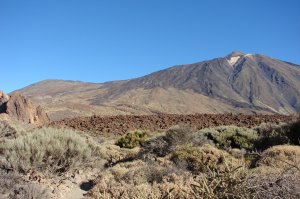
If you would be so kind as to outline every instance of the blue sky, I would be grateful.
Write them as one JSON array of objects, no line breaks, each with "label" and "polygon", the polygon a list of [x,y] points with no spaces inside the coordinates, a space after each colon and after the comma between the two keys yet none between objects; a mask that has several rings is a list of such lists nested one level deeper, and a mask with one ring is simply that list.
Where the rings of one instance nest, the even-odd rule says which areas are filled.
[{"label": "blue sky", "polygon": [[101,82],[138,77],[173,65],[190,63],[227,55],[232,51],[239,50],[248,53],[259,53],[295,63],[300,65],[300,1],[296,0],[225,0],[100,0],[0,0],[0,89],[9,92],[41,80],[50,79],[78,80],[92,82]]}]

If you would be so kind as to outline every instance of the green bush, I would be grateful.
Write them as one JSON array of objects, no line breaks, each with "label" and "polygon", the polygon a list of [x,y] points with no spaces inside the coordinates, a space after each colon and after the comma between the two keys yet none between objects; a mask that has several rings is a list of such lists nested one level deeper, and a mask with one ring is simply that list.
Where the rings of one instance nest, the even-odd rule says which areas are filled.
[{"label": "green bush", "polygon": [[144,142],[147,137],[147,133],[144,131],[138,130],[134,130],[129,132],[123,137],[118,140],[117,139],[116,145],[122,148],[127,148],[131,149],[135,147],[139,146]]},{"label": "green bush", "polygon": [[200,131],[204,133],[209,139],[213,140],[216,145],[221,148],[225,149],[234,148],[245,149],[249,149],[249,150],[253,148],[254,141],[258,138],[258,136],[257,132],[251,129],[246,128],[242,127],[230,126],[220,126],[222,127],[210,128],[204,129]]},{"label": "green bush", "polygon": [[42,128],[23,136],[21,136],[14,140],[10,140],[5,143],[2,150],[5,157],[8,163],[7,167],[11,167],[15,170],[26,173],[29,169],[33,169],[52,174],[58,174],[66,172],[76,167],[93,161],[97,155],[97,147],[95,143],[87,138],[73,131],[69,130],[46,128]]}]

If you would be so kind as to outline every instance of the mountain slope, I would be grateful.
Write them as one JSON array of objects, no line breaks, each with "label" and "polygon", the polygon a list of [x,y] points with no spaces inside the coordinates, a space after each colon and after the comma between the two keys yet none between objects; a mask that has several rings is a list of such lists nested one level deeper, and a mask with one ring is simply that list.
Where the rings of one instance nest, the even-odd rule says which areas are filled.
[{"label": "mountain slope", "polygon": [[300,111],[300,67],[297,65],[256,54],[246,54],[239,52],[234,52],[227,56],[215,59],[187,65],[179,65],[138,78],[132,80],[111,82],[100,84],[55,80],[50,80],[37,83],[20,90],[24,94],[30,97],[37,103],[45,105],[49,112],[52,119],[59,119],[68,116],[99,114],[111,115],[116,114],[148,114],[160,112],[173,113],[213,113],[236,112],[263,112],[287,114],[298,112]]}]

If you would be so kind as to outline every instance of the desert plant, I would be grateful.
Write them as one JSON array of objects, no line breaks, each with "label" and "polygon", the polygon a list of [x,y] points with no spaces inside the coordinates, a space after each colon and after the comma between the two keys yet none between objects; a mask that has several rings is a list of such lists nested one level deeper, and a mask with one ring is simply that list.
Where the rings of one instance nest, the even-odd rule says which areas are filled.
[{"label": "desert plant", "polygon": [[144,131],[138,130],[134,130],[129,132],[123,137],[118,140],[117,139],[116,145],[117,145],[122,148],[127,148],[131,149],[135,147],[139,146],[144,142],[147,137],[147,133]]},{"label": "desert plant", "polygon": [[15,172],[10,172],[3,169],[0,169],[0,197],[2,193],[3,195],[8,194],[9,194],[14,186],[19,184],[23,182],[22,181],[21,175]]},{"label": "desert plant", "polygon": [[97,147],[95,143],[89,139],[75,132],[70,130],[46,128],[42,128],[23,136],[18,137],[17,139],[8,141],[4,144],[3,153],[8,163],[7,167],[11,167],[15,170],[26,173],[30,169],[35,169],[39,171],[54,174],[58,174],[66,172],[78,166],[89,163],[97,157]]},{"label": "desert plant", "polygon": [[187,143],[188,142],[191,140],[191,136],[193,132],[191,128],[189,126],[185,125],[177,125],[172,127],[167,130],[165,136],[165,140],[168,142],[169,146],[174,146]]},{"label": "desert plant", "polygon": [[49,198],[48,195],[49,197],[47,190],[36,184],[25,182],[20,174],[12,171],[8,171],[1,169],[0,170],[0,198],[19,199],[28,198],[32,199]]},{"label": "desert plant", "polygon": [[276,124],[263,124],[259,126],[254,129],[259,133],[259,137],[255,142],[255,148],[259,150],[264,150],[268,148],[276,145],[291,144],[296,145],[300,145],[300,120],[297,120],[297,121],[286,124],[274,125]]},{"label": "desert plant", "polygon": [[279,162],[277,159],[279,164],[273,165],[275,164],[259,164],[259,167],[254,168],[249,170],[247,179],[242,183],[248,187],[248,191],[253,194],[253,198],[263,198],[270,199],[277,198],[281,199],[285,198],[296,199],[300,198],[300,176],[299,163],[293,161],[295,160],[289,161],[284,160]]},{"label": "desert plant", "polygon": [[167,155],[170,151],[169,143],[166,141],[165,136],[159,136],[148,140],[141,144],[142,148],[140,155],[142,157],[148,156],[150,155],[154,155],[159,157],[163,157]]},{"label": "desert plant", "polygon": [[193,133],[191,136],[191,138],[190,143],[195,146],[202,146],[206,144],[208,144],[214,146],[214,144],[212,140],[208,139],[208,137],[201,131],[200,131]]},{"label": "desert plant", "polygon": [[146,165],[134,170],[131,170],[124,174],[122,178],[125,182],[130,183],[136,185],[143,183],[151,183],[149,184],[158,183],[162,183],[164,178],[165,177],[175,173],[177,174],[181,173],[181,170],[171,164],[162,166],[156,163],[151,163],[153,164],[146,164]]},{"label": "desert plant", "polygon": [[[196,147],[185,145],[182,146],[175,151],[172,155],[172,159],[178,167],[182,167],[186,166],[189,170],[195,173],[204,172],[208,171],[209,170],[217,170],[219,171],[224,170],[226,164],[238,164],[239,162],[238,160],[231,156],[226,152],[218,149],[210,145],[207,144],[200,147]],[[226,160],[227,162],[224,161]]]},{"label": "desert plant", "polygon": [[192,198],[205,198],[210,199],[229,198],[233,199],[248,198],[253,198],[253,195],[245,184],[245,181],[248,177],[248,173],[247,168],[243,165],[226,165],[225,170],[221,171],[216,171],[210,170],[195,177],[196,182],[191,184],[192,190],[191,192],[193,196]]},{"label": "desert plant", "polygon": [[7,121],[0,121],[0,140],[5,138],[8,139],[16,138],[17,136],[17,130],[10,125]]},{"label": "desert plant", "polygon": [[258,136],[257,132],[251,129],[246,128],[242,127],[230,126],[222,126],[220,127],[204,129],[200,131],[205,134],[209,139],[213,140],[215,144],[219,147],[224,149],[235,148],[251,150],[253,146],[254,141],[258,138]]},{"label": "desert plant", "polygon": [[142,144],[142,149],[140,153],[141,158],[142,157],[149,157],[153,156],[164,157],[174,151],[178,146],[185,145],[202,146],[206,144],[214,145],[212,141],[207,138],[202,132],[193,132],[191,128],[185,125],[177,125],[179,126],[174,126],[167,130],[165,134],[164,135],[160,135],[153,138],[149,139]]},{"label": "desert plant", "polygon": [[279,145],[270,148],[266,150],[262,153],[258,162],[258,165],[263,166],[269,166],[273,167],[282,168],[281,169],[287,166],[296,165],[294,166],[298,167],[300,173],[300,146],[284,145]]},{"label": "desert plant", "polygon": [[0,121],[0,141],[4,139],[14,139],[24,134],[33,130],[36,126],[24,123],[17,121]]}]

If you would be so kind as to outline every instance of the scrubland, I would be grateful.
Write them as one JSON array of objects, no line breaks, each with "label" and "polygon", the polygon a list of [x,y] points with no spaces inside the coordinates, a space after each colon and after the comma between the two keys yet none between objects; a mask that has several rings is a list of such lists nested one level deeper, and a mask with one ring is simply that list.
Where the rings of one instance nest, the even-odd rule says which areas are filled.
[{"label": "scrubland", "polygon": [[[61,185],[69,181],[86,191],[85,198],[100,199],[141,199],[145,198],[156,199],[227,198],[300,198],[300,119],[288,123],[262,124],[253,128],[230,126],[222,126],[197,130],[185,125],[176,125],[163,132],[148,131],[140,129],[129,131],[125,135],[107,138],[101,137],[92,137],[85,133],[67,129],[45,128],[20,128],[13,124],[6,122],[0,122],[0,198],[64,198],[63,194],[58,196],[59,190],[63,189]],[[72,187],[64,187],[64,191],[72,191]],[[92,171],[93,175],[87,176],[83,174]]]}]

